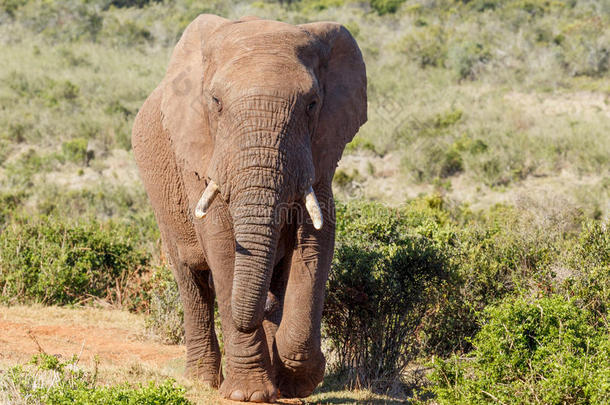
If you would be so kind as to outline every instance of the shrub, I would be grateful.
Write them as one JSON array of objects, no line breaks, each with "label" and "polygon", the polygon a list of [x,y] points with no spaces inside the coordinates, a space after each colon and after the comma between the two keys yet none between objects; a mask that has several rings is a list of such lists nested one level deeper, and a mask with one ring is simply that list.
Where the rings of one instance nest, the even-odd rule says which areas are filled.
[{"label": "shrub", "polygon": [[0,3],[0,10],[1,10],[7,13],[10,17],[14,17],[16,12],[18,8],[25,4],[28,0],[1,0]]},{"label": "shrub", "polygon": [[592,327],[592,314],[561,296],[553,296],[532,301],[510,298],[485,310],[486,320],[481,330],[473,340],[474,349],[466,360],[455,357],[448,360],[437,360],[431,379],[436,386],[432,390],[437,394],[439,403],[491,403],[520,404],[524,403],[567,404],[585,403],[598,404],[606,403],[610,398],[609,372],[610,368],[610,336],[607,330]]},{"label": "shrub", "polygon": [[4,192],[0,193],[0,230],[2,230],[7,222],[9,222],[13,214],[20,205],[25,198],[27,194],[23,191],[19,191],[15,192]]},{"label": "shrub", "polygon": [[[346,377],[346,384],[350,386],[360,385],[386,388],[397,379],[407,363],[418,355],[422,348],[418,338],[423,319],[435,303],[440,291],[451,276],[451,268],[441,247],[447,240],[446,230],[442,230],[433,215],[428,216],[424,211],[407,212],[370,203],[338,207],[337,247],[327,290],[327,298],[324,313],[324,332],[331,344],[335,371]],[[410,233],[407,224],[419,227]],[[439,219],[444,215],[437,213]]]},{"label": "shrub", "polygon": [[151,382],[147,385],[132,385],[126,383],[110,386],[99,385],[97,381],[97,369],[92,373],[86,371],[78,366],[78,360],[75,356],[67,361],[61,361],[56,357],[41,353],[33,357],[29,364],[12,367],[5,372],[0,374],[0,399],[5,399],[7,403],[39,404],[54,405],[81,404],[107,404],[111,405],[128,404],[148,404],[185,405],[191,403],[184,397],[185,389],[176,385],[174,381],[170,379],[164,381],[159,384]]},{"label": "shrub", "polygon": [[75,163],[82,164],[87,164],[92,157],[92,154],[88,153],[87,147],[88,143],[87,139],[81,138],[77,138],[72,140],[64,142],[62,145],[62,149],[63,157],[67,160]]},{"label": "shrub", "polygon": [[599,322],[607,322],[608,312],[610,308],[610,233],[608,229],[608,225],[601,222],[589,220],[585,224],[576,242],[570,248],[571,254],[567,260],[572,272],[562,286],[564,290],[596,315]]},{"label": "shrub", "polygon": [[111,5],[119,8],[128,7],[138,7],[140,8],[149,4],[152,2],[160,2],[163,0],[112,0],[108,3]]},{"label": "shrub", "polygon": [[449,47],[447,64],[458,76],[459,80],[468,79],[475,79],[477,76],[483,65],[489,62],[491,55],[490,51],[480,42],[465,41],[461,41],[455,43]]},{"label": "shrub", "polygon": [[55,162],[53,156],[49,155],[42,155],[36,152],[34,148],[29,148],[16,159],[5,165],[5,176],[6,174],[5,184],[11,187],[18,188],[31,188],[35,181],[34,176],[43,170],[49,170],[54,166]]},{"label": "shrub", "polygon": [[333,180],[333,184],[334,184],[341,189],[349,193],[355,192],[359,188],[359,183],[364,179],[360,173],[357,169],[353,169],[350,174],[346,170],[338,169],[335,173]]},{"label": "shrub", "polygon": [[170,269],[165,266],[160,266],[147,283],[147,294],[149,294],[149,303],[148,315],[146,321],[146,328],[148,332],[160,338],[164,343],[171,344],[178,344],[184,342],[184,329],[183,325],[184,313],[177,284]]},{"label": "shrub", "polygon": [[578,22],[567,26],[563,33],[557,39],[561,50],[558,54],[559,59],[567,73],[574,76],[602,76],[610,70],[610,45],[608,45],[610,39],[610,35],[607,31],[607,26],[601,18],[593,18],[587,21]]},{"label": "shrub", "polygon": [[58,305],[78,303],[96,298],[105,299],[118,306],[137,304],[139,277],[147,267],[149,260],[146,250],[139,246],[136,234],[129,225],[111,221],[103,223],[93,219],[80,221],[74,224],[66,223],[50,217],[20,217],[10,223],[0,235],[0,289],[2,293],[1,301],[6,303],[21,302],[39,302]]},{"label": "shrub", "polygon": [[378,155],[377,151],[374,144],[369,141],[357,136],[351,142],[347,144],[345,149],[345,153],[352,153],[359,150],[365,151],[369,151],[376,155]]},{"label": "shrub", "polygon": [[415,60],[421,68],[432,67],[444,67],[447,57],[447,53],[446,34],[440,25],[423,26],[413,33],[405,37],[400,43],[400,48]]},{"label": "shrub", "polygon": [[394,13],[397,11],[401,4],[405,2],[405,0],[370,0],[370,4],[373,9],[380,15],[388,14],[390,13]]}]

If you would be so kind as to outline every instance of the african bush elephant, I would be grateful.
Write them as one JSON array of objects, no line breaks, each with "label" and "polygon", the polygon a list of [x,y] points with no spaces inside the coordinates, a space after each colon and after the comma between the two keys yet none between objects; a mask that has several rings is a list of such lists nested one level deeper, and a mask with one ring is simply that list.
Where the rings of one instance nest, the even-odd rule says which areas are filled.
[{"label": "african bush elephant", "polygon": [[[175,48],[165,78],[144,103],[135,120],[132,137],[134,154],[171,261],[184,307],[188,373],[216,387],[220,385],[221,395],[230,399],[257,402],[276,400],[276,396],[299,397],[309,396],[323,377],[325,360],[320,348],[320,327],[325,285],[334,249],[334,210],[331,182],[343,149],[367,118],[365,65],[355,40],[343,26],[330,22],[293,25],[248,17],[233,21],[212,15],[201,15],[187,27]],[[219,346],[214,329],[214,297],[216,297],[221,320],[226,365],[223,379]]]}]

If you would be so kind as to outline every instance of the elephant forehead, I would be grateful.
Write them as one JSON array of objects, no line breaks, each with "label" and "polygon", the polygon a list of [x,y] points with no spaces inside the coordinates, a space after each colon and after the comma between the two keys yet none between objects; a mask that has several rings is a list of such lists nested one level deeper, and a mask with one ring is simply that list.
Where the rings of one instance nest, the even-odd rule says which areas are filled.
[{"label": "elephant forehead", "polygon": [[212,52],[216,58],[225,63],[247,54],[258,54],[265,53],[275,55],[280,55],[285,58],[291,58],[296,62],[301,56],[303,49],[309,48],[313,39],[308,32],[298,27],[275,21],[256,20],[252,21],[236,22],[222,27],[216,34]]},{"label": "elephant forehead", "polygon": [[219,92],[228,95],[239,96],[250,89],[257,88],[278,89],[288,94],[301,93],[309,93],[317,88],[317,81],[312,69],[318,62],[313,37],[301,28],[280,22],[263,20],[238,22],[222,27],[216,34],[208,55],[213,60],[214,72],[210,75],[212,88],[225,90]]}]

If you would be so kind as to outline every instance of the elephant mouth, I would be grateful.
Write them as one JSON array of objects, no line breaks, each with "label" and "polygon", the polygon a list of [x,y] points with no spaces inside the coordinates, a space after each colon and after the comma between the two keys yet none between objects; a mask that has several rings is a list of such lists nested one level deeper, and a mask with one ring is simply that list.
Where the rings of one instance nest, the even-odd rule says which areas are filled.
[{"label": "elephant mouth", "polygon": [[[316,196],[312,186],[309,186],[302,198],[306,209],[312,221],[313,226],[316,230],[320,230],[323,225],[323,216]],[[195,208],[195,217],[200,219],[205,217],[210,206],[218,194],[220,189],[217,183],[210,179]]]}]

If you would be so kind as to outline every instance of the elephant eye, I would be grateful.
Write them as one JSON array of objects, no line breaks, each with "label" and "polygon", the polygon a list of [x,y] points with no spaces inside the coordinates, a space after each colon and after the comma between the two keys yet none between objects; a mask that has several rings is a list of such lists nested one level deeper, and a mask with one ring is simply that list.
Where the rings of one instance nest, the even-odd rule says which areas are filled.
[{"label": "elephant eye", "polygon": [[307,107],[307,112],[312,112],[317,104],[317,101],[313,100],[315,101],[310,102],[310,103]]},{"label": "elephant eye", "polygon": [[212,96],[212,100],[216,106],[216,107],[219,112],[222,108],[222,105],[220,100],[215,96]]}]

